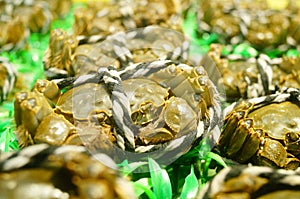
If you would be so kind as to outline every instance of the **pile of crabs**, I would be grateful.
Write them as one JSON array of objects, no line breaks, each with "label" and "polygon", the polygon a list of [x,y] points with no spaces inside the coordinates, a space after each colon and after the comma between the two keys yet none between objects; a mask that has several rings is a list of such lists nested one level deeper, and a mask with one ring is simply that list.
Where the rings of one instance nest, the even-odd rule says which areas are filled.
[{"label": "pile of crabs", "polygon": [[[298,10],[291,2],[283,11],[270,9],[264,0],[254,3],[216,0],[196,6],[199,36],[208,32],[222,33],[220,44],[211,44],[208,52],[199,59],[190,55],[190,40],[182,30],[183,14],[190,5],[189,1],[166,1],[138,1],[98,2],[88,3],[86,7],[75,10],[74,15],[75,19],[72,34],[60,29],[53,30],[50,35],[49,46],[44,55],[43,62],[46,78],[37,81],[32,90],[21,91],[15,95],[14,112],[17,139],[23,150],[0,158],[0,188],[8,198],[19,198],[25,187],[30,188],[37,187],[42,191],[35,193],[48,198],[134,198],[133,190],[128,183],[115,169],[115,163],[127,159],[131,161],[142,161],[149,156],[163,165],[168,165],[193,148],[206,137],[212,145],[212,150],[220,155],[230,166],[220,172],[197,194],[196,198],[280,198],[284,195],[296,198],[300,196],[300,175],[297,170],[300,165],[300,56],[285,56],[271,58],[262,52],[275,47],[287,49],[298,46]],[[223,48],[241,42],[248,42],[262,51],[256,57],[248,58],[235,54],[223,55]],[[7,75],[0,80],[2,101],[12,89],[16,77],[7,60],[0,60],[0,72]],[[58,183],[63,179],[67,180],[66,184]],[[31,194],[21,197],[30,198]],[[100,162],[108,162],[108,166]],[[10,181],[14,186],[8,186]]]}]

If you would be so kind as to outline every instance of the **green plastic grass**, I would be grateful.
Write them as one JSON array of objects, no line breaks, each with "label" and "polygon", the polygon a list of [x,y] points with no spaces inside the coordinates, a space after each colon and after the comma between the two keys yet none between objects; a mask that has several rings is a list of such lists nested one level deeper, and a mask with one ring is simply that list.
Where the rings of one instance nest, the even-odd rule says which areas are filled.
[{"label": "green plastic grass", "polygon": [[173,163],[165,167],[157,164],[153,159],[149,158],[147,162],[134,162],[130,163],[126,160],[118,165],[124,176],[130,177],[137,196],[140,198],[153,198],[157,199],[162,198],[178,198],[183,199],[190,198],[194,198],[196,193],[205,186],[205,185],[217,172],[219,170],[227,166],[226,164],[220,156],[211,152],[211,149],[207,139],[203,139],[198,146],[194,148]]}]

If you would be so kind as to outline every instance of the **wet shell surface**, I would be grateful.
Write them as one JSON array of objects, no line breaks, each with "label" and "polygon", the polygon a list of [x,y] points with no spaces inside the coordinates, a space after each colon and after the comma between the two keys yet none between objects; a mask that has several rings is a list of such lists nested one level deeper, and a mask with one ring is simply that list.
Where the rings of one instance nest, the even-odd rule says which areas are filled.
[{"label": "wet shell surface", "polygon": [[86,148],[79,146],[66,146],[56,147],[45,144],[38,144],[32,146],[26,147],[17,152],[2,155],[0,159],[0,185],[1,197],[15,199],[22,198],[26,199],[35,198],[58,198],[62,199],[73,198],[104,198],[113,199],[117,198],[121,199],[131,199],[136,197],[129,181],[121,177],[113,160],[106,155],[101,153],[90,155]]}]

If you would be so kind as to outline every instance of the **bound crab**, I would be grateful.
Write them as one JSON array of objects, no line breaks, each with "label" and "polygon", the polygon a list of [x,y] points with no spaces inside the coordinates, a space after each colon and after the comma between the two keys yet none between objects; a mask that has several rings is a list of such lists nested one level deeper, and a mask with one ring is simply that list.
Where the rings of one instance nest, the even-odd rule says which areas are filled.
[{"label": "bound crab", "polygon": [[17,76],[17,73],[13,64],[9,62],[6,58],[2,57],[0,57],[0,103],[7,99],[7,98],[12,91],[15,85]]},{"label": "bound crab", "polygon": [[16,18],[14,19],[13,19],[8,22],[4,21],[0,21],[0,27],[2,31],[1,35],[0,36],[0,51],[5,51],[10,50],[16,48],[16,49],[24,47],[25,41],[29,36],[30,32],[29,31],[21,21],[20,18]]},{"label": "bound crab", "polygon": [[[209,51],[202,60],[201,64],[210,71],[209,67],[215,68],[219,71],[216,76],[215,71],[212,72],[211,76],[215,75],[213,80],[220,90],[224,90],[227,102],[232,102],[241,98],[245,99],[262,96],[269,94],[275,93],[278,91],[291,87],[296,88],[300,88],[299,77],[299,57],[295,56],[284,56],[271,59],[267,55],[261,54],[256,58],[245,59],[237,55],[222,56],[221,53],[223,46],[219,44],[212,44]],[[215,65],[215,67],[211,67],[211,65]]]},{"label": "bound crab", "polygon": [[215,65],[218,72],[214,82],[220,90],[224,90],[226,95],[226,100],[230,102],[235,101],[241,98],[245,99],[250,98],[262,96],[274,92],[274,86],[272,83],[272,66],[271,59],[267,56],[262,54],[257,58],[246,59],[239,56],[234,56],[222,57],[221,54],[222,49],[222,45],[218,44],[212,44],[209,51],[206,56],[202,60],[202,65],[212,65],[209,63],[213,62]]},{"label": "bound crab", "polygon": [[225,119],[224,127],[217,145],[222,154],[240,163],[252,163],[258,165],[270,166],[279,168],[294,169],[298,168],[300,162],[299,149],[299,125],[300,117],[299,119],[300,110],[299,97],[300,91],[297,89],[290,88],[282,92],[263,97],[243,100],[230,106],[226,111],[228,113]]},{"label": "bound crab", "polygon": [[58,17],[59,17],[66,13],[69,9],[71,5],[71,0],[65,0],[61,1],[55,0],[50,2],[50,1],[41,0],[27,1],[22,0],[20,1],[1,1],[0,10],[0,26],[2,31],[0,35],[0,45],[1,51],[5,51],[14,49],[23,48],[26,42],[26,40],[29,36],[31,32],[38,32],[45,33],[49,31],[51,22]]},{"label": "bound crab", "polygon": [[288,56],[284,56],[278,60],[276,64],[275,62],[272,68],[273,70],[272,84],[279,89],[285,88],[287,87],[300,88],[300,80],[299,82],[300,72],[299,63],[300,59],[299,56],[294,56],[286,57]]},{"label": "bound crab", "polygon": [[160,1],[156,0],[152,1],[147,0],[142,2],[135,0],[131,1],[129,5],[127,1],[122,0],[116,2],[112,1],[104,2],[89,2],[86,8],[80,8],[74,11],[75,19],[73,27],[74,33],[77,35],[83,35],[87,36],[96,35],[105,36],[116,33],[116,32],[145,27],[151,25],[158,25],[165,28],[176,30],[182,32],[181,24],[182,20],[181,14],[182,12],[182,4],[174,0],[166,0]]},{"label": "bound crab", "polygon": [[286,197],[291,198],[300,198],[300,192],[299,190],[300,186],[300,173],[295,171],[289,171],[281,169],[273,169],[269,167],[249,166],[236,166],[234,167],[228,167],[222,170],[201,190],[199,192],[197,199],[206,199],[229,198],[263,198],[270,199],[268,198],[278,199]]},{"label": "bound crab", "polygon": [[119,32],[106,37],[96,36],[89,38],[80,36],[70,35],[59,29],[53,30],[50,37],[49,47],[46,52],[43,59],[46,76],[50,79],[87,74],[91,72],[96,72],[99,67],[104,67],[111,65],[118,69],[123,68],[131,64],[143,61],[153,61],[157,59],[170,59],[170,60],[183,62],[188,60],[188,54],[189,44],[186,38],[178,32],[162,28],[158,26],[148,26],[142,29],[139,29],[126,32]]},{"label": "bound crab", "polygon": [[73,198],[84,198],[131,199],[136,197],[129,181],[121,177],[113,160],[106,155],[101,153],[94,154],[91,156],[85,148],[81,146],[67,146],[55,147],[44,144],[39,144],[24,148],[19,151],[1,156],[0,163],[0,189],[2,197],[14,199],[22,198],[26,199],[35,198],[58,198],[62,199]]},{"label": "bound crab", "polygon": [[298,16],[294,10],[297,6],[291,4],[285,8],[278,10],[270,8],[267,1],[241,2],[213,0],[209,2],[200,2],[200,3],[197,15],[198,32],[201,36],[205,33],[213,33],[218,34],[219,42],[226,44],[237,44],[245,42],[249,43],[259,50],[267,50],[283,44],[294,45],[297,43],[292,37],[297,37],[298,34],[294,27],[291,26],[292,23],[295,26],[299,25],[299,19],[290,21]]},{"label": "bound crab", "polygon": [[[61,144],[73,134],[68,132],[52,131],[58,129],[58,125],[44,126],[45,118],[55,114],[67,121],[76,127],[80,140],[92,149],[106,148],[115,148],[115,150],[129,152],[134,154],[155,151],[159,151],[161,156],[168,150],[172,151],[180,149],[178,153],[180,154],[188,150],[193,142],[204,136],[211,131],[216,131],[220,116],[220,107],[216,89],[208,77],[203,67],[192,67],[185,64],[176,64],[168,59],[149,62],[144,62],[131,65],[122,70],[118,70],[111,68],[100,68],[97,73],[87,75],[56,80],[58,87],[67,91],[52,96],[52,103],[57,100],[53,110],[46,99],[49,94],[38,92],[32,92],[28,94],[27,101],[33,97],[37,98],[36,102],[41,102],[44,106],[35,103],[32,109],[38,111],[32,111],[25,101],[16,99],[15,114],[19,137],[33,137],[33,143],[38,135],[42,136],[45,142],[49,142],[48,138],[50,134],[55,135],[56,143]],[[30,124],[31,120],[28,116],[28,111],[32,116],[34,123]],[[106,142],[105,146],[98,140],[103,140],[104,135]],[[90,135],[85,134],[92,131]],[[40,133],[36,132],[41,129]]]}]

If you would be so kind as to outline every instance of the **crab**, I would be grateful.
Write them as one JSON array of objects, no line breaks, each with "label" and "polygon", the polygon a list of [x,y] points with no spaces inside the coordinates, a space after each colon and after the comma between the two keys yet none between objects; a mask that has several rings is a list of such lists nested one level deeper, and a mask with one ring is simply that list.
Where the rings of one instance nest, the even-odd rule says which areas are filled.
[{"label": "crab", "polygon": [[20,18],[17,17],[9,21],[10,22],[0,20],[1,33],[0,34],[0,51],[5,51],[13,49],[21,48],[25,45],[25,40],[28,38],[30,33],[28,28],[25,27]]},{"label": "crab", "polygon": [[53,18],[53,17],[47,5],[47,4],[40,2],[36,2],[33,4],[21,4],[17,6],[14,6],[12,16],[13,18],[17,17],[21,19],[22,22],[25,26],[29,28],[30,32],[38,32],[45,33],[49,31],[51,22],[52,22]]},{"label": "crab", "polygon": [[[201,67],[196,67],[193,69],[186,70],[175,65],[171,65],[155,73],[149,75],[149,79],[134,78],[124,79],[122,82],[122,88],[129,101],[131,119],[134,125],[141,126],[140,131],[135,137],[142,145],[155,144],[168,141],[179,136],[184,135],[185,131],[189,132],[196,128],[197,118],[202,119],[208,119],[209,115],[207,107],[213,106],[211,93],[213,93],[213,88],[209,87],[209,81],[205,70]],[[69,90],[62,95],[59,99],[56,106],[57,112],[68,115],[67,118],[72,118],[78,121],[82,121],[87,119],[98,122],[100,124],[114,124],[111,120],[113,113],[113,108],[109,93],[103,84],[91,83],[87,83]],[[92,103],[85,103],[89,99],[93,99]],[[165,137],[161,140],[160,136]]]},{"label": "crab", "polygon": [[188,60],[188,53],[189,44],[186,38],[180,33],[162,28],[158,26],[147,26],[146,28],[125,32],[119,32],[106,37],[97,37],[96,41],[90,41],[85,39],[87,38],[68,34],[60,29],[53,30],[51,33],[49,46],[45,53],[43,60],[44,63],[45,73],[48,79],[52,79],[71,76],[75,76],[87,74],[92,72],[96,72],[99,67],[113,66],[118,69],[126,67],[127,65],[144,61],[152,61],[158,59],[170,59],[174,61],[178,61],[183,62]]},{"label": "crab", "polygon": [[273,71],[272,83],[279,89],[285,88],[287,87],[300,88],[300,83],[299,79],[300,75],[300,69],[298,64],[299,62],[299,57],[290,56],[290,57],[283,56],[278,62],[277,64],[272,67]]},{"label": "crab", "polygon": [[212,61],[220,75],[214,79],[214,83],[218,86],[219,90],[224,90],[227,102],[232,102],[237,100],[241,98],[245,99],[255,97],[263,96],[271,93],[275,91],[272,87],[272,64],[269,63],[270,58],[265,55],[261,54],[257,59],[253,58],[247,59],[237,56],[222,57],[221,53],[223,46],[219,44],[211,44],[210,49],[206,56],[202,60],[202,65],[209,66]]},{"label": "crab", "polygon": [[259,166],[246,166],[239,166],[229,167],[225,168],[218,173],[210,182],[206,184],[204,188],[200,190],[196,198],[201,199],[234,198],[281,198],[285,197],[292,198],[300,198],[300,192],[299,190],[300,186],[300,175],[299,171],[289,171],[282,169],[273,169],[269,167]]},{"label": "crab", "polygon": [[53,30],[51,33],[49,46],[43,58],[45,73],[48,79],[82,75],[97,71],[98,67],[106,67],[110,65],[118,69],[123,68],[131,64],[141,62],[152,61],[158,59],[170,59],[174,61],[188,62],[188,53],[189,45],[188,41],[183,35],[178,32],[162,28],[158,26],[148,26],[142,29],[133,30],[126,32],[120,32],[104,37],[99,36],[89,39],[81,36],[69,35],[65,32],[59,29]]},{"label": "crab", "polygon": [[259,50],[266,50],[275,48],[281,45],[296,45],[297,41],[297,30],[295,26],[299,25],[299,19],[293,19],[298,17],[297,10],[295,5],[291,5],[281,9],[280,10],[271,8],[266,1],[243,2],[214,0],[208,3],[200,2],[199,8],[197,15],[198,32],[201,36],[207,33],[214,33],[218,34],[219,42],[226,44],[237,44],[245,42],[249,43]]},{"label": "crab", "polygon": [[66,13],[69,9],[71,5],[71,0],[65,0],[61,1],[57,0],[51,1],[42,0],[26,1],[22,0],[20,1],[1,1],[0,8],[0,25],[1,29],[0,40],[0,50],[4,51],[22,48],[25,46],[26,40],[29,36],[31,32],[35,32],[46,33],[49,31],[51,22],[55,19],[61,16]]},{"label": "crab", "polygon": [[151,25],[158,25],[165,28],[176,30],[182,32],[181,25],[182,21],[181,14],[183,9],[179,1],[166,1],[168,0],[160,1],[157,0],[153,1],[142,1],[144,2],[133,0],[129,5],[126,1],[110,2],[90,2],[87,4],[87,8],[80,8],[74,11],[75,20],[73,27],[74,33],[77,35],[84,35],[89,36],[94,35],[107,36],[115,33],[119,31],[126,31],[132,29],[145,27]]},{"label": "crab", "polygon": [[299,134],[300,130],[299,123],[300,119],[299,116],[300,112],[299,101],[299,89],[289,88],[286,90],[278,93],[263,97],[240,101],[239,103],[235,103],[226,110],[227,114],[221,134],[220,138],[217,146],[223,155],[240,163],[251,163],[264,166],[271,166],[277,168],[295,169],[299,167]]},{"label": "crab", "polygon": [[11,63],[5,58],[4,57],[0,57],[0,103],[7,99],[7,98],[12,91],[15,85],[17,76],[17,73],[15,69],[15,66]]},{"label": "crab", "polygon": [[[219,44],[211,44],[210,49],[201,62],[201,63],[206,69],[211,71],[212,79],[217,86],[219,90],[223,90],[226,97],[226,102],[232,102],[241,99],[247,99],[271,94],[289,87],[296,88],[300,88],[299,79],[300,72],[299,67],[299,56],[284,56],[271,59],[271,58],[264,54],[259,54],[258,58],[251,58],[247,59],[237,55],[231,54],[223,57],[221,53],[223,45]],[[216,67],[217,72],[213,71]]]},{"label": "crab", "polygon": [[[68,143],[83,144],[89,148],[95,149],[104,147],[106,151],[118,147],[122,152],[144,153],[186,141],[183,152],[191,148],[190,144],[206,135],[218,125],[218,118],[220,118],[220,110],[217,92],[203,67],[192,67],[185,64],[176,64],[169,60],[156,60],[158,61],[136,63],[121,70],[110,67],[100,68],[97,73],[49,81],[47,80],[40,86],[36,86],[31,93],[19,93],[16,100],[15,109],[15,115],[18,132],[26,138],[28,134],[24,133],[24,129],[33,137],[33,141],[40,142],[39,135],[43,138],[46,143],[59,145]],[[66,123],[69,128],[60,131],[51,129],[51,121],[56,127],[61,123]],[[28,108],[28,102],[33,98],[37,99],[34,108]],[[33,122],[23,116],[28,113],[32,114]],[[61,121],[54,119],[54,116],[61,117]],[[51,143],[49,137],[53,137],[56,136]],[[106,140],[101,144],[98,140]],[[81,139],[81,143],[74,142]],[[44,85],[49,85],[51,89]]]},{"label": "crab", "polygon": [[52,146],[45,144],[38,144],[21,149],[19,152],[2,155],[0,161],[0,188],[2,197],[14,199],[21,198],[29,199],[30,198],[59,198],[63,199],[70,198],[83,198],[132,199],[137,198],[129,181],[121,176],[114,161],[106,155],[102,153],[98,153],[91,155],[83,146]]},{"label": "crab", "polygon": [[255,46],[256,47],[261,49],[266,47],[266,46],[270,47],[275,46],[277,46],[281,44],[285,44],[287,41],[287,36],[288,30],[290,26],[290,22],[289,17],[285,14],[280,13],[282,12],[277,12],[273,10],[268,10],[261,16],[255,16],[255,20],[251,21],[248,28],[248,32],[245,39]]},{"label": "crab", "polygon": [[[78,44],[78,42],[75,37],[67,35],[63,30],[59,29],[54,29],[56,30],[51,31],[49,46],[45,53],[44,57],[43,58],[44,69],[46,70],[46,75],[50,78],[50,80],[53,75],[53,73],[55,74],[59,74],[62,76],[66,76],[68,73],[72,75],[74,74],[74,70],[71,66],[72,58],[72,56]],[[59,76],[57,75],[57,77],[61,77]]]}]

